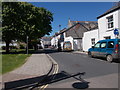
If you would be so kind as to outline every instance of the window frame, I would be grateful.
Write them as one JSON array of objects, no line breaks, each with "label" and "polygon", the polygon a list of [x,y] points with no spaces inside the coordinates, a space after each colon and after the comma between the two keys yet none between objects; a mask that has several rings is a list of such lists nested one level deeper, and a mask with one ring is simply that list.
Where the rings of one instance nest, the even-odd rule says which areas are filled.
[{"label": "window frame", "polygon": [[[94,45],[94,48],[100,48],[100,42],[98,42]],[[99,43],[99,47],[95,47],[95,46]]]},{"label": "window frame", "polygon": [[[101,48],[106,48],[107,47],[107,43],[108,42],[101,42],[100,47]],[[101,45],[104,43],[106,44],[106,46],[105,47],[101,47]]]},{"label": "window frame", "polygon": [[114,28],[114,19],[112,14],[111,16],[109,16],[105,19],[107,19],[107,28],[109,29]]},{"label": "window frame", "polygon": [[93,47],[95,44],[95,38],[91,38],[91,43]]},{"label": "window frame", "polygon": [[[115,45],[114,46],[115,42],[113,41],[108,41],[107,48],[112,49],[113,49]],[[113,42],[113,47],[109,47],[109,42]]]}]

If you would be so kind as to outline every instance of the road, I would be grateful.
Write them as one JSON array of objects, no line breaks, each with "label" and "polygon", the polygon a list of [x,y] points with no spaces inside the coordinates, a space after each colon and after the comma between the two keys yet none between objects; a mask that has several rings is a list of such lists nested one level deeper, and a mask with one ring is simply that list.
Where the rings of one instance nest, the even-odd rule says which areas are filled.
[{"label": "road", "polygon": [[[112,62],[114,63],[110,63],[104,60],[96,58],[89,58],[87,55],[83,54],[76,54],[69,52],[49,52],[48,54],[56,61],[59,67],[58,70],[59,68],[58,74],[55,75],[53,79],[53,82],[50,83],[47,88],[75,88],[79,89],[86,88],[118,88],[118,63]],[[78,74],[83,72],[85,72],[85,75],[81,75],[81,77],[82,79],[79,78],[80,74]],[[81,80],[85,80],[86,81],[81,81]]]}]

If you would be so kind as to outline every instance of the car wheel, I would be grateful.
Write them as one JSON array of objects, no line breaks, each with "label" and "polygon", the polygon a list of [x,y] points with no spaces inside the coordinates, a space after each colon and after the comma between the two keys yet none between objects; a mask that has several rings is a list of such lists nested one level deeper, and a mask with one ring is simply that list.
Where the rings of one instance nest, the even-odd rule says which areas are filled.
[{"label": "car wheel", "polygon": [[113,59],[112,55],[107,55],[106,59],[108,62],[112,62],[113,60]]},{"label": "car wheel", "polygon": [[91,57],[92,57],[92,56],[91,52],[88,52],[88,56]]}]

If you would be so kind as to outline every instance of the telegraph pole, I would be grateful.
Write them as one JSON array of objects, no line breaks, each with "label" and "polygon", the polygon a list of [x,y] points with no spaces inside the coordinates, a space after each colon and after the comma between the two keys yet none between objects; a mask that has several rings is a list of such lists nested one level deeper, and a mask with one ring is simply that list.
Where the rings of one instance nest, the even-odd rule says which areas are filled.
[{"label": "telegraph pole", "polygon": [[27,38],[26,42],[27,40],[27,55],[28,53],[28,38],[30,37],[27,36],[26,40]]}]

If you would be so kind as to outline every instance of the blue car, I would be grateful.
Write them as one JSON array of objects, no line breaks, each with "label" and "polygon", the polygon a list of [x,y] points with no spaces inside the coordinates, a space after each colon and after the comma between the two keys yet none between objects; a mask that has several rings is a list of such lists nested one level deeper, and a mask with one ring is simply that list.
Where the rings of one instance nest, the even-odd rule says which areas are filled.
[{"label": "blue car", "polygon": [[111,62],[115,59],[120,60],[120,39],[107,39],[105,40],[101,40],[97,42],[94,46],[91,46],[93,47],[89,49],[88,52],[88,56],[91,57],[105,57],[107,61]]}]

